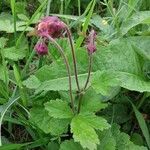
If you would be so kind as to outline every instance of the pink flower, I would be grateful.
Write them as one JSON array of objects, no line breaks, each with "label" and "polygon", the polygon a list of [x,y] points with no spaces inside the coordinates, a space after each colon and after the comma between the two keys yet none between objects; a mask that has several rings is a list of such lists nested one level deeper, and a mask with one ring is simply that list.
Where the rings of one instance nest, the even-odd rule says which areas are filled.
[{"label": "pink flower", "polygon": [[37,42],[37,43],[34,48],[39,55],[44,55],[48,54],[48,48],[44,41],[41,41]]},{"label": "pink flower", "polygon": [[93,30],[92,29],[88,36],[87,41],[86,47],[89,53],[90,54],[94,53],[96,50],[96,46],[95,42],[96,36],[96,32]]},{"label": "pink flower", "polygon": [[37,26],[37,32],[39,36],[44,37],[51,36],[52,38],[56,38],[60,37],[62,32],[65,28],[65,26],[63,22],[57,17],[53,16],[47,16],[46,18],[45,16]]}]

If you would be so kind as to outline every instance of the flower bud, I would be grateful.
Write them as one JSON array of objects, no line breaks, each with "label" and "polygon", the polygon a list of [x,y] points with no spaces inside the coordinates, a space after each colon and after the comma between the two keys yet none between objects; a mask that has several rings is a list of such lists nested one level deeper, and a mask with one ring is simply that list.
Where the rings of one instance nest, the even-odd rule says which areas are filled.
[{"label": "flower bud", "polygon": [[96,46],[95,42],[96,36],[96,32],[93,30],[92,29],[87,38],[87,40],[86,47],[89,53],[90,54],[94,53],[96,50]]},{"label": "flower bud", "polygon": [[45,17],[41,20],[37,26],[37,32],[39,36],[44,37],[51,36],[52,38],[56,38],[60,37],[62,32],[65,28],[65,26],[63,22],[57,17],[53,16],[48,16],[46,17]]},{"label": "flower bud", "polygon": [[37,42],[37,43],[34,48],[39,55],[47,55],[48,53],[48,48],[44,41],[41,41]]}]

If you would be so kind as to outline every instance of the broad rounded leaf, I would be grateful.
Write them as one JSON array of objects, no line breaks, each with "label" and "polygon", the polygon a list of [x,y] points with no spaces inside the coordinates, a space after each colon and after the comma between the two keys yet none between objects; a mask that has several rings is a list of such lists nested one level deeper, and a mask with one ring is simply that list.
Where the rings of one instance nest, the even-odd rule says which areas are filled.
[{"label": "broad rounded leaf", "polygon": [[4,52],[4,56],[8,59],[15,61],[20,60],[18,59],[22,59],[26,56],[27,52],[27,49],[23,47],[24,48],[19,48],[12,47],[8,48],[5,48],[3,52]]},{"label": "broad rounded leaf", "polygon": [[137,75],[125,72],[121,72],[117,71],[116,72],[108,71],[97,71],[93,76],[92,82],[91,84],[92,86],[95,90],[98,93],[105,94],[103,95],[107,94],[112,87],[116,87],[119,86],[125,88],[129,90],[143,92],[150,92],[150,82],[148,81],[146,81],[141,77]]},{"label": "broad rounded leaf", "polygon": [[125,20],[125,22],[123,22],[121,26],[121,30],[123,35],[125,34],[132,28],[139,24],[143,24],[148,22],[146,22],[149,18],[150,20],[150,11],[139,11],[141,12],[137,12],[132,15],[128,20]]}]

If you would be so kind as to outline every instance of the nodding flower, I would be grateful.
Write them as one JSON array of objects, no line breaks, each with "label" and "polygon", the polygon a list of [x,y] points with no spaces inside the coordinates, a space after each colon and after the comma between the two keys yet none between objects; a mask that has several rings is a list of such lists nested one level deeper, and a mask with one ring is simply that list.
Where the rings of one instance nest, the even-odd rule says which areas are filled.
[{"label": "nodding flower", "polygon": [[39,40],[41,41],[38,41],[34,48],[39,55],[47,55],[48,53],[48,48],[44,41],[43,40]]},{"label": "nodding flower", "polygon": [[53,38],[58,38],[62,35],[62,31],[65,29],[65,25],[58,17],[54,16],[49,16],[45,17],[40,21],[36,27],[37,33],[40,37],[44,37],[51,36]]},{"label": "nodding flower", "polygon": [[96,50],[96,43],[95,42],[96,38],[96,34],[95,30],[91,30],[87,38],[86,47],[88,51],[89,54],[91,54],[95,52]]}]

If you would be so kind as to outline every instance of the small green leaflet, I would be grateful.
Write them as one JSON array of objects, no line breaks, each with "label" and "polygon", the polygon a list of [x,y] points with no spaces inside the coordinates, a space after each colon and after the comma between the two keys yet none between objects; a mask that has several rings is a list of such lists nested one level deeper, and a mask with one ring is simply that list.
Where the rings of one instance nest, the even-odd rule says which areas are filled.
[{"label": "small green leaflet", "polygon": [[50,102],[45,103],[45,108],[48,112],[51,117],[62,119],[65,118],[71,118],[73,117],[73,113],[67,102],[59,99],[55,100],[51,100]]},{"label": "small green leaflet", "polygon": [[75,142],[80,142],[83,148],[88,148],[90,150],[95,150],[100,142],[96,133],[95,129],[104,130],[104,129],[108,129],[110,126],[104,118],[98,117],[93,114],[80,114],[76,116],[72,119],[71,126],[71,132],[73,133],[73,137]]}]

